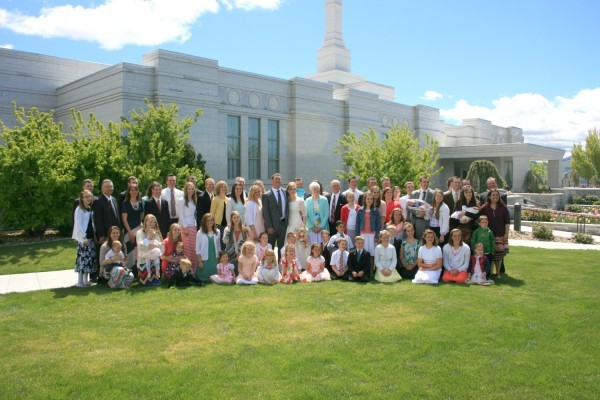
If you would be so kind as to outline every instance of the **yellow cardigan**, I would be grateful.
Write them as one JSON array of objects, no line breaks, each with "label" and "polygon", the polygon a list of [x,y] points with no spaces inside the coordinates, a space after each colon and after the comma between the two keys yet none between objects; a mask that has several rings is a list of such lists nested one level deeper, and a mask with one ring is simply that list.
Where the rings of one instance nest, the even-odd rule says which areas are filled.
[{"label": "yellow cardigan", "polygon": [[221,199],[219,196],[214,196],[211,202],[210,212],[213,216],[216,224],[221,225],[221,224],[225,210],[226,204],[228,198]]}]

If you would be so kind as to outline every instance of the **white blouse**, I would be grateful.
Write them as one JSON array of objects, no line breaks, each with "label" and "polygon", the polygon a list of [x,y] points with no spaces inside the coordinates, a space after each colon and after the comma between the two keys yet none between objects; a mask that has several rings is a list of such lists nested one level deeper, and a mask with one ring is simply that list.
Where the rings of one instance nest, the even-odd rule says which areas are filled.
[{"label": "white blouse", "polygon": [[186,206],[185,203],[185,199],[180,199],[176,201],[177,209],[177,213],[179,216],[179,223],[183,228],[192,227],[196,228],[196,205],[190,200]]},{"label": "white blouse", "polygon": [[378,270],[389,269],[395,269],[397,262],[397,258],[396,254],[395,247],[389,244],[385,248],[381,243],[375,248],[374,261],[375,265]]}]

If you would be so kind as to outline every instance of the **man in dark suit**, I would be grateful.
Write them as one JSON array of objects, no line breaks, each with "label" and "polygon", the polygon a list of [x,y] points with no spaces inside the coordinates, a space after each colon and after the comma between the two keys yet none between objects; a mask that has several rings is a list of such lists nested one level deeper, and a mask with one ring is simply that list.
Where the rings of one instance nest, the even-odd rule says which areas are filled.
[{"label": "man in dark suit", "polygon": [[271,246],[274,248],[276,242],[279,249],[284,246],[287,226],[288,201],[284,191],[281,187],[281,175],[278,173],[274,173],[271,178],[272,189],[262,195],[262,212],[265,226]]},{"label": "man in dark suit", "polygon": [[[456,204],[460,198],[461,188],[461,181],[459,177],[454,176],[450,178],[449,190],[444,193],[444,202],[448,207],[451,215],[455,210]],[[450,218],[450,222],[449,226],[451,230],[458,227],[459,221],[454,218]]]},{"label": "man in dark suit", "polygon": [[330,233],[336,232],[336,222],[341,219],[341,210],[344,205],[348,203],[346,198],[341,192],[341,186],[339,180],[333,180],[331,183],[331,188],[332,192],[326,196],[329,206],[330,213],[329,222],[329,229]]},{"label": "man in dark suit", "polygon": [[[115,226],[121,228],[119,209],[117,201],[112,195],[114,188],[112,180],[105,179],[102,183],[101,187],[102,193],[94,202],[92,206],[93,212],[93,219],[95,231],[95,234],[98,240],[98,249],[105,241],[110,227]],[[96,271],[90,277],[92,282],[98,282],[98,272]]]},{"label": "man in dark suit", "polygon": [[[433,204],[433,199],[434,191],[428,188],[430,181],[428,175],[422,175],[419,180],[420,189],[413,192],[410,199],[423,201],[431,205]],[[424,230],[429,228],[429,222],[424,211],[420,210],[416,211],[411,210],[410,219],[415,228],[415,233],[417,240],[421,240]],[[417,206],[423,203],[417,202],[411,202],[410,200],[406,203],[410,206]]]},{"label": "man in dark suit", "polygon": [[129,176],[127,180],[127,186],[126,190],[119,193],[118,200],[118,204],[120,212],[121,212],[121,207],[123,203],[125,200],[127,192],[129,188],[129,186],[133,184],[138,185],[138,181],[137,177],[133,176]]},{"label": "man in dark suit", "polygon": [[364,249],[364,240],[361,236],[357,236],[354,241],[355,247],[349,252],[347,264],[348,264],[349,272],[352,280],[360,282],[369,282],[370,278],[371,265],[370,254],[367,250]]},{"label": "man in dark suit", "polygon": [[479,197],[480,198],[480,202],[482,206],[487,203],[487,196],[489,191],[493,189],[497,189],[500,195],[501,200],[503,201],[505,205],[508,205],[507,200],[507,191],[503,189],[499,189],[498,186],[496,179],[493,177],[489,177],[486,182],[488,190],[488,191],[481,193]]},{"label": "man in dark suit", "polygon": [[109,228],[113,226],[121,227],[119,212],[117,201],[112,195],[114,188],[112,180],[105,179],[102,183],[102,193],[93,204],[94,220],[96,235],[100,244],[105,242]]},{"label": "man in dark suit", "polygon": [[170,227],[169,223],[170,219],[168,204],[165,200],[161,199],[162,184],[154,180],[150,185],[151,196],[146,199],[144,203],[144,211],[145,215],[151,214],[155,216],[157,220],[159,229],[163,238],[165,238],[168,232]]},{"label": "man in dark suit", "polygon": [[198,229],[200,229],[202,219],[204,215],[210,212],[211,203],[214,196],[215,184],[214,179],[208,177],[205,181],[205,191],[198,197],[197,202],[197,207],[196,218]]}]

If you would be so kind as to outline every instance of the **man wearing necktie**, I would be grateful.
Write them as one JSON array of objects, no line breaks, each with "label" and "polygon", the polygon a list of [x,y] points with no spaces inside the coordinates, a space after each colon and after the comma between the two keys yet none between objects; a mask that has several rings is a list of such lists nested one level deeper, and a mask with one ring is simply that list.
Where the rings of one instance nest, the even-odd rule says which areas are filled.
[{"label": "man wearing necktie", "polygon": [[[454,176],[450,179],[449,190],[444,193],[444,202],[449,208],[451,215],[456,209],[456,205],[460,198],[461,184],[461,180],[458,176]],[[454,218],[450,218],[450,229],[453,229],[459,226],[459,221]]]},{"label": "man wearing necktie", "polygon": [[[101,185],[102,194],[94,201],[92,206],[95,235],[98,240],[98,249],[105,242],[109,230],[113,225],[121,229],[121,223],[119,215],[119,208],[116,200],[112,195],[114,188],[113,182],[111,180],[105,179]],[[98,275],[96,271],[95,273],[89,277],[92,282],[96,282],[98,279]]]},{"label": "man wearing necktie", "polygon": [[[414,191],[411,196],[411,199],[416,199],[421,200],[431,205],[433,204],[433,199],[434,191],[429,188],[430,181],[428,175],[422,175],[419,179],[420,190]],[[415,228],[415,236],[417,240],[421,240],[425,229],[429,228],[429,221],[424,211],[420,210],[412,214],[412,218],[411,219]],[[412,204],[409,199],[408,206],[415,206],[421,204],[419,201]]]},{"label": "man wearing necktie", "polygon": [[200,229],[202,219],[204,215],[210,212],[211,203],[214,196],[215,182],[213,178],[207,178],[204,183],[205,189],[200,196],[197,201],[197,211],[196,215],[197,225],[198,229]]},{"label": "man wearing necktie", "polygon": [[341,183],[337,180],[333,180],[330,185],[332,192],[326,196],[329,206],[330,211],[329,224],[329,229],[331,233],[336,232],[336,222],[341,219],[341,209],[347,202],[346,198],[341,191]]},{"label": "man wearing necktie", "polygon": [[183,199],[183,191],[176,188],[176,176],[173,174],[169,174],[166,178],[166,183],[167,187],[161,191],[161,198],[167,202],[168,204],[170,219],[169,226],[174,223],[176,223],[179,221],[179,217],[177,213],[177,209],[176,205],[178,200]]},{"label": "man wearing necktie", "polygon": [[165,200],[161,198],[162,190],[162,185],[157,181],[153,181],[149,187],[151,194],[151,196],[144,201],[144,211],[145,215],[151,214],[156,217],[162,237],[165,238],[170,227],[170,214],[168,204]]},{"label": "man wearing necktie", "polygon": [[274,173],[271,178],[272,189],[262,195],[262,212],[266,231],[268,235],[268,240],[272,247],[277,243],[278,248],[283,248],[285,241],[287,226],[288,199],[281,186],[281,175],[278,173]]}]

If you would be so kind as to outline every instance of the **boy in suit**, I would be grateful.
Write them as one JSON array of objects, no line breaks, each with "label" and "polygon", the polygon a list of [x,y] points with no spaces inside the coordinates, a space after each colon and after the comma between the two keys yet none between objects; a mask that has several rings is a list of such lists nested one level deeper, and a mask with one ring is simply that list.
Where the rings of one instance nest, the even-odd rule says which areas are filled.
[{"label": "boy in suit", "polygon": [[360,236],[355,237],[355,248],[349,253],[348,260],[348,266],[352,281],[353,280],[359,282],[368,282],[370,279],[370,272],[371,268],[370,253],[364,249],[364,239]]}]

